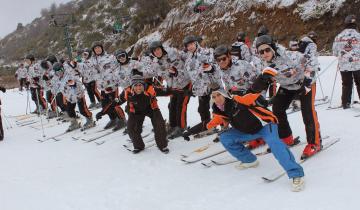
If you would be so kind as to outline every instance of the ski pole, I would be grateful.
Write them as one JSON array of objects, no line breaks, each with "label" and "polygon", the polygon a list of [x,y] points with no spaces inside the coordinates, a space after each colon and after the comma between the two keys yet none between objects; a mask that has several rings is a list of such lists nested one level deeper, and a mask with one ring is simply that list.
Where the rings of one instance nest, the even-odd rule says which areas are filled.
[{"label": "ski pole", "polygon": [[338,63],[337,70],[335,76],[334,82],[333,84],[330,100],[328,109],[329,108],[331,108],[333,98],[335,86],[338,73],[339,69],[339,65]]},{"label": "ski pole", "polygon": [[28,114],[29,102],[29,90],[27,90],[27,99],[26,112],[26,116]]},{"label": "ski pole", "polygon": [[39,115],[40,117],[40,121],[42,129],[43,138],[47,137],[46,136],[44,132],[44,128],[41,114],[40,105],[39,92],[41,91],[40,87],[39,89],[35,89],[37,98],[38,106]]},{"label": "ski pole", "polygon": [[320,77],[319,78],[318,73],[316,70],[317,80],[319,81],[319,85],[322,93],[323,99],[325,99],[325,95],[323,89]]}]

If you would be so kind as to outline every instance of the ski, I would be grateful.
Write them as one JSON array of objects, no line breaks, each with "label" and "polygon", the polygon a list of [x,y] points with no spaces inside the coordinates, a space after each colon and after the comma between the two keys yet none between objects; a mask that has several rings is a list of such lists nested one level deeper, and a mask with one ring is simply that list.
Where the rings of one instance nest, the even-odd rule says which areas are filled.
[{"label": "ski", "polygon": [[202,137],[204,137],[213,135],[218,133],[219,131],[219,130],[215,128],[216,129],[208,130],[204,131],[194,135],[194,137],[193,135],[194,139],[204,138]]},{"label": "ski", "polygon": [[194,153],[197,155],[192,155],[185,157],[181,158],[181,162],[182,161],[186,163],[193,163],[204,160],[206,159],[220,154],[226,152],[226,149],[219,143],[212,143],[214,144],[209,144],[209,147],[199,153]]},{"label": "ski", "polygon": [[108,130],[107,132],[101,132],[101,134],[94,137],[88,139],[86,138],[85,138],[80,139],[86,142],[84,143],[89,143],[95,141],[99,139],[107,136],[117,132],[121,130],[121,129],[117,131]]},{"label": "ski", "polygon": [[[145,143],[145,145],[144,150],[152,147],[156,145],[155,141],[153,141],[155,140],[151,141],[147,143]],[[127,151],[132,152],[135,150],[130,148],[124,147]]]},{"label": "ski", "polygon": [[[129,143],[123,144],[123,147],[128,148],[130,148],[133,144],[131,140],[132,139],[127,139],[127,142]],[[155,140],[154,138],[152,138],[144,140],[144,143],[148,143]],[[148,133],[142,136],[143,139],[151,135],[153,133],[151,132]]]},{"label": "ski", "polygon": [[[320,153],[324,151],[336,143],[340,141],[340,138],[335,138],[333,139],[329,139],[327,143],[323,144],[323,148],[317,153],[312,156],[305,159],[300,160],[299,163],[300,164],[302,164],[308,160]],[[269,183],[277,180],[287,173],[285,171],[281,169],[281,170],[274,172],[268,176],[263,176],[262,178],[265,182],[269,182]]]},{"label": "ski", "polygon": [[68,131],[66,131],[62,133],[49,137],[45,139],[40,139],[36,140],[39,141],[41,143],[48,141],[54,139],[52,140],[59,141],[59,140],[58,138],[74,131],[77,131],[75,130],[72,131],[66,132]]}]

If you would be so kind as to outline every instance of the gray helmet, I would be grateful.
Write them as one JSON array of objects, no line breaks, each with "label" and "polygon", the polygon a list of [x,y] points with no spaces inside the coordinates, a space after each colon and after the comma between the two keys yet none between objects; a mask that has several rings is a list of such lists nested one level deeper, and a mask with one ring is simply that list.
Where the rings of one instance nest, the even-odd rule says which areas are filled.
[{"label": "gray helmet", "polygon": [[316,41],[318,37],[317,33],[315,31],[311,31],[306,35],[315,42],[316,42]]},{"label": "gray helmet", "polygon": [[270,46],[274,44],[272,37],[268,35],[263,35],[259,37],[256,40],[256,48],[260,48],[258,47],[264,44],[266,44]]},{"label": "gray helmet", "polygon": [[226,55],[230,53],[230,52],[229,48],[225,45],[221,45],[219,46],[215,49],[213,55],[214,53],[214,57],[215,59],[223,55]]},{"label": "gray helmet", "polygon": [[104,53],[104,48],[102,42],[98,41],[94,41],[96,42],[93,42],[92,46],[92,50],[96,56],[94,49],[96,48],[94,47],[101,47],[102,51],[103,52],[99,55],[103,55],[105,52]]},{"label": "gray helmet", "polygon": [[154,41],[150,43],[149,48],[152,53],[155,49],[159,48],[162,48],[163,49],[162,43],[159,41]]},{"label": "gray helmet", "polygon": [[132,76],[131,79],[131,85],[132,87],[139,83],[145,85],[145,82],[144,77],[138,74],[136,74]]},{"label": "gray helmet", "polygon": [[187,45],[193,42],[197,42],[199,41],[199,37],[193,35],[190,35],[186,36],[183,40],[183,44],[186,49]]},{"label": "gray helmet", "polygon": [[356,25],[357,22],[356,17],[355,15],[348,15],[345,19],[344,21],[345,25]]}]

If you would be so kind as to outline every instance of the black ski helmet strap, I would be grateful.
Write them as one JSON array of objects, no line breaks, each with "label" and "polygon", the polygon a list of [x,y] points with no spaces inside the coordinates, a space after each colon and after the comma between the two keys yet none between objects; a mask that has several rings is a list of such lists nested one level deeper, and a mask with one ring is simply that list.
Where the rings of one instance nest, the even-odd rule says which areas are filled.
[{"label": "black ski helmet strap", "polygon": [[92,45],[92,50],[95,56],[96,54],[94,50],[96,47],[101,47],[102,51],[103,52],[99,55],[103,55],[105,53],[104,50],[103,44],[99,41],[95,41]]},{"label": "black ski helmet strap", "polygon": [[230,52],[229,48],[225,45],[221,45],[219,46],[215,49],[213,55],[214,53],[214,57],[215,59],[223,55],[228,55]]}]

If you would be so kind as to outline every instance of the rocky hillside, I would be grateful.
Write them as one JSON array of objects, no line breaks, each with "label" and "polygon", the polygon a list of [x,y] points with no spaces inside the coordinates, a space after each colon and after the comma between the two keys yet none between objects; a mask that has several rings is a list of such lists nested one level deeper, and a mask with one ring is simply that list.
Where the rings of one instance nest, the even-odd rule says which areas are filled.
[{"label": "rocky hillside", "polygon": [[[135,54],[139,53],[149,40],[160,39],[174,46],[180,46],[184,35],[193,34],[203,35],[209,46],[214,46],[220,43],[230,43],[234,41],[235,34],[240,30],[245,30],[252,39],[260,25],[265,24],[281,43],[286,43],[293,36],[300,36],[311,30],[316,31],[319,35],[319,48],[324,51],[329,50],[334,37],[342,28],[342,22],[346,15],[350,13],[357,14],[360,21],[360,0],[234,0],[205,0],[206,10],[201,13],[194,13],[195,0],[174,0],[170,1],[164,0],[74,0],[72,2],[42,11],[42,17],[35,19],[32,23],[18,29],[0,41],[0,56],[7,63],[21,59],[27,52],[32,52],[41,58],[50,53],[63,54],[65,51],[63,29],[49,26],[52,13],[74,13],[74,21],[70,27],[73,49],[89,47],[94,40],[103,40],[107,49],[111,51],[119,47],[127,47],[136,43]],[[120,21],[124,30],[118,34],[113,34],[113,24]]]}]

